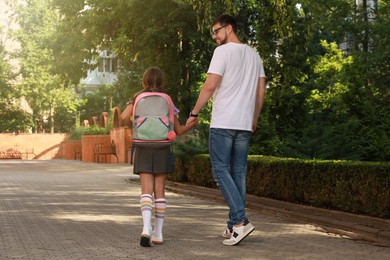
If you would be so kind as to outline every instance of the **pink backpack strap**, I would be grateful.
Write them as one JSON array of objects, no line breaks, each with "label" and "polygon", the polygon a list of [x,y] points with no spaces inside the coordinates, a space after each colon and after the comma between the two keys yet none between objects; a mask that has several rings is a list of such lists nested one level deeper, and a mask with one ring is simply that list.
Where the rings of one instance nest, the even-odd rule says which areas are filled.
[{"label": "pink backpack strap", "polygon": [[169,114],[170,120],[173,124],[174,122],[174,105],[172,100],[170,96],[164,93],[158,93],[163,95],[160,96],[163,96],[167,101],[169,105],[170,111],[170,116]]}]

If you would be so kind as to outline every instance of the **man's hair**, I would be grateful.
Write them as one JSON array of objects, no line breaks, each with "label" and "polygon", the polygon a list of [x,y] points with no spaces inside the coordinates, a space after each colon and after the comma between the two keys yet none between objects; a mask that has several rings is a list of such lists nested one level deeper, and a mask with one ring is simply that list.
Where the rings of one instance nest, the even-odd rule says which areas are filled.
[{"label": "man's hair", "polygon": [[211,25],[211,27],[219,23],[223,26],[226,25],[231,25],[234,33],[237,33],[237,24],[234,18],[229,15],[225,14],[222,14],[215,18]]}]

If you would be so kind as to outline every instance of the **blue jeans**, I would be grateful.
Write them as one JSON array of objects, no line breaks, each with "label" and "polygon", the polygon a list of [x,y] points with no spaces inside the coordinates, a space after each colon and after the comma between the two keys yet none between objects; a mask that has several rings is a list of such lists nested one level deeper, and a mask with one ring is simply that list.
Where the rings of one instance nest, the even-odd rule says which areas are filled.
[{"label": "blue jeans", "polygon": [[212,167],[212,173],[217,185],[220,189],[229,207],[229,220],[227,223],[228,228],[232,228],[236,224],[243,222],[248,221],[245,214],[246,194],[246,186],[247,164],[248,153],[249,145],[252,133],[251,131],[236,130],[215,128],[211,128],[209,138],[209,150]]}]

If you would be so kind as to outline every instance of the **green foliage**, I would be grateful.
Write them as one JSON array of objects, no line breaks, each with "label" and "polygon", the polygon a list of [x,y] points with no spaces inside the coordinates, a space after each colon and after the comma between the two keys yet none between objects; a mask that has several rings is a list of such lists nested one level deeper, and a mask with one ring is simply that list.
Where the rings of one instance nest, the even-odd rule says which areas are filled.
[{"label": "green foliage", "polygon": [[172,96],[175,103],[185,116],[189,114],[191,108],[190,106],[194,97],[193,90],[195,84],[199,81],[201,74],[207,67],[207,58],[211,56],[211,49],[207,49],[208,43],[204,41],[201,41],[204,34],[208,33],[208,31],[197,31],[195,11],[188,5],[175,1],[163,1],[154,0],[149,2],[137,1],[132,5],[130,19],[126,19],[127,28],[124,32],[131,39],[138,39],[130,44],[122,47],[127,48],[127,52],[134,55],[133,61],[140,61],[144,67],[153,66],[158,66],[162,68],[166,76],[165,85],[168,92]]},{"label": "green foliage", "polygon": [[332,159],[337,158],[343,160],[361,160],[364,158],[365,148],[361,146],[363,140],[356,137],[356,132],[360,130],[361,126],[357,120],[350,120],[343,123],[333,126],[325,124],[321,121],[313,121],[308,127],[304,129],[301,136],[293,135],[295,134],[288,135],[286,139],[289,142],[282,147],[282,154],[287,157],[310,159]]},{"label": "green foliage", "polygon": [[[208,59],[211,55],[211,50],[203,49],[210,43],[201,40],[208,31],[197,31],[197,21],[196,12],[184,1],[163,1],[157,0],[147,1],[96,1],[88,4],[88,8],[83,7],[83,2],[73,0],[74,4],[62,1],[54,0],[54,5],[64,18],[57,28],[58,32],[55,37],[53,49],[56,56],[62,60],[62,65],[56,69],[70,75],[76,70],[87,72],[88,66],[73,61],[92,60],[101,49],[106,49],[114,52],[121,61],[121,67],[120,80],[116,85],[116,95],[111,95],[118,99],[117,104],[121,106],[137,91],[141,90],[140,77],[145,69],[150,66],[158,66],[162,68],[166,76],[165,87],[172,96],[179,109],[188,115],[194,94],[191,87],[198,81],[200,74],[205,70],[208,63]],[[130,80],[124,83],[121,78]]]},{"label": "green foliage", "polygon": [[[8,99],[12,97],[13,95],[12,87],[9,83],[9,82],[12,78],[11,66],[10,66],[6,57],[7,57],[7,53],[3,44],[0,41],[0,99],[5,98],[3,99]],[[2,33],[1,26],[0,27],[0,34]]]},{"label": "green foliage", "polygon": [[84,129],[83,135],[105,135],[109,134],[110,129],[107,126],[107,128],[96,126],[91,126]]},{"label": "green foliage", "polygon": [[[0,132],[14,133],[23,132],[27,132],[32,125],[32,120],[30,115],[24,111],[18,106],[15,98],[20,97],[15,92],[12,86],[9,82],[13,79],[13,75],[9,61],[9,55],[5,49],[3,39],[0,39]],[[2,28],[0,24],[0,36],[3,32]]]},{"label": "green foliage", "polygon": [[115,106],[114,100],[115,96],[115,88],[112,86],[104,86],[99,89],[95,91],[84,96],[85,102],[79,106],[81,120],[89,120],[95,116],[99,119],[102,112],[110,112],[113,106]]},{"label": "green foliage", "polygon": [[56,93],[56,105],[54,109],[53,115],[54,123],[54,128],[55,132],[69,133],[75,126],[75,121],[79,121],[78,122],[77,126],[80,126],[80,121],[75,118],[80,115],[77,111],[81,106],[85,104],[86,100],[84,99],[80,99],[72,88],[65,88],[67,89],[62,89]]},{"label": "green foliage", "polygon": [[200,143],[200,141],[193,138],[190,138],[184,141],[175,141],[173,147],[174,155],[185,160],[189,159],[194,156],[194,155],[199,154],[207,153],[208,151],[207,145],[206,147],[205,144]]},{"label": "green foliage", "polygon": [[[381,2],[376,14],[377,19],[371,22],[363,19],[350,19],[355,15],[361,15],[360,10],[356,11],[350,1],[335,0],[337,1],[321,1],[314,3],[310,1],[301,1],[299,7],[293,2],[289,3],[270,1],[270,4],[259,10],[262,18],[259,22],[258,34],[270,39],[259,43],[259,49],[265,61],[266,70],[271,83],[268,93],[270,114],[269,120],[274,123],[277,135],[283,144],[275,155],[305,158],[344,159],[383,161],[390,160],[382,155],[389,153],[380,145],[376,147],[372,144],[388,143],[389,130],[382,128],[388,117],[381,111],[389,109],[388,87],[389,81],[384,70],[388,70],[389,44],[382,46],[382,42],[388,42],[389,36],[377,30],[389,22],[388,5]],[[369,48],[365,48],[364,38],[360,37],[363,31],[370,32],[370,36],[376,39]],[[346,36],[351,47],[348,53],[340,51],[336,44],[345,41]],[[377,67],[379,59],[383,64],[382,68]],[[378,150],[383,152],[379,157]]]},{"label": "green foliage", "polygon": [[[250,156],[248,161],[247,190],[249,194],[313,206],[341,210],[347,212],[363,214],[376,217],[390,218],[390,163],[383,163],[324,160],[308,160],[262,156]],[[181,172],[181,179],[188,182],[201,186],[216,188],[215,182],[212,175],[210,161],[208,155],[197,155],[184,162],[186,166],[185,172],[177,168],[183,166],[179,162],[174,168]]]},{"label": "green foliage", "polygon": [[113,107],[117,106],[121,108],[126,108],[126,102],[133,98],[135,93],[139,92],[142,88],[141,84],[142,80],[141,76],[144,71],[132,71],[128,72],[124,71],[120,71],[118,75],[118,79],[115,83],[113,88],[109,90],[112,92],[110,94],[113,99]]},{"label": "green foliage", "polygon": [[[10,101],[11,97],[25,95],[33,111],[33,119],[45,115],[57,131],[67,131],[79,110],[81,119],[89,119],[116,106],[124,107],[125,102],[141,89],[141,75],[148,66],[160,66],[166,74],[166,88],[180,111],[180,121],[184,122],[195,102],[205,79],[208,65],[215,46],[209,34],[210,23],[214,17],[222,13],[229,13],[237,18],[240,39],[256,48],[263,59],[269,85],[265,107],[258,123],[258,129],[254,134],[249,153],[306,158],[345,159],[376,161],[390,161],[390,131],[390,92],[389,87],[390,37],[388,30],[390,23],[390,6],[387,0],[373,1],[380,4],[371,10],[364,10],[364,6],[349,0],[287,1],[238,1],[224,0],[212,1],[190,0],[115,1],[111,0],[85,2],[81,0],[27,0],[28,5],[20,5],[16,2],[8,1],[14,9],[16,20],[21,27],[12,35],[23,46],[17,56],[21,65],[22,85],[6,86],[9,72],[5,62],[0,61],[0,74],[1,96]],[[116,54],[122,66],[118,82],[113,86],[102,88],[97,94],[86,97],[86,104],[74,103],[75,96],[63,90],[73,83],[77,83],[93,65],[84,62],[95,59],[100,50],[107,50]],[[196,137],[207,146],[211,108],[211,102],[201,111],[199,126],[193,131]],[[347,43],[344,52],[340,48],[340,43]],[[369,20],[366,14],[373,11]]]},{"label": "green foliage", "polygon": [[81,136],[84,135],[105,135],[109,134],[110,129],[107,126],[107,128],[96,126],[92,126],[88,127],[78,127],[71,131],[69,138],[69,140],[81,140]]},{"label": "green foliage", "polygon": [[84,133],[85,129],[86,128],[78,126],[80,127],[77,127],[71,131],[69,136],[69,140],[81,140],[81,137]]},{"label": "green foliage", "polygon": [[[57,14],[61,17],[61,21],[56,24],[56,29],[52,37],[48,43],[48,47],[53,50],[53,55],[61,62],[55,63],[53,68],[54,72],[61,75],[62,80],[68,84],[78,84],[81,77],[85,77],[87,72],[94,66],[84,61],[90,61],[97,57],[99,47],[102,47],[102,38],[106,37],[106,31],[100,31],[109,28],[114,31],[117,26],[110,21],[113,16],[112,8],[106,7],[111,1],[99,1],[89,2],[87,7],[85,1],[79,0],[64,1],[60,0],[50,0],[52,10],[55,10]],[[126,10],[126,7],[120,5],[112,2],[113,6]],[[92,11],[94,7],[99,5],[100,2],[104,6],[101,8],[97,8],[96,13]],[[129,2],[131,1],[121,1],[121,3]]]},{"label": "green foliage", "polygon": [[60,63],[53,54],[53,50],[49,48],[51,40],[56,29],[56,25],[59,21],[58,13],[49,7],[51,0],[26,0],[27,5],[16,2],[9,3],[13,9],[15,22],[20,25],[12,34],[13,39],[18,41],[21,46],[20,50],[15,55],[20,64],[20,68],[21,84],[14,86],[18,96],[24,96],[33,112],[33,119],[45,117],[49,120],[50,132],[54,132],[54,113],[57,108],[75,111],[78,102],[70,92],[64,87],[64,83],[61,79],[60,75],[55,72],[54,68],[56,63]]},{"label": "green foliage", "polygon": [[7,133],[11,133],[28,132],[28,130],[33,124],[31,117],[29,114],[22,110],[16,105],[0,99],[0,132]]},{"label": "green foliage", "polygon": [[[269,114],[270,112],[267,106],[263,107],[258,123],[257,123],[257,130],[253,133],[249,150],[249,155],[276,155],[280,154],[280,148],[282,143],[277,134],[276,133],[274,124],[269,119]],[[265,103],[267,104],[268,96]]]},{"label": "green foliage", "polygon": [[200,154],[191,158],[187,163],[188,165],[188,170],[186,174],[187,178],[188,181],[196,185],[208,187],[212,188],[216,188],[217,187],[211,171],[211,165],[210,161],[209,156],[204,154]]},{"label": "green foliage", "polygon": [[[77,115],[77,113],[64,107],[59,107],[55,109],[54,116],[55,128],[55,132],[64,133],[68,133],[72,131],[75,127],[75,123]],[[81,126],[79,120],[77,126]]]}]

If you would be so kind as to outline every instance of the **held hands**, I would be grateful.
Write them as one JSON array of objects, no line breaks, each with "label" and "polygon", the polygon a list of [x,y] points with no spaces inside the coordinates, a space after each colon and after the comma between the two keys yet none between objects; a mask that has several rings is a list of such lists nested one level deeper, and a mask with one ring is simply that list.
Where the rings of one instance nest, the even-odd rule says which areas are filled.
[{"label": "held hands", "polygon": [[196,122],[195,126],[197,124],[198,120],[198,114],[195,114],[191,111],[189,115],[189,118],[187,120],[186,125],[191,125],[195,122]]},{"label": "held hands", "polygon": [[175,122],[174,127],[175,125],[175,131],[177,135],[181,135],[187,132],[196,126],[198,122],[197,118],[193,118],[190,120],[188,119],[185,125],[180,124],[178,116],[175,117]]},{"label": "held hands", "polygon": [[198,123],[198,118],[196,117],[189,117],[186,122],[186,127],[188,127],[190,129],[194,128]]}]

